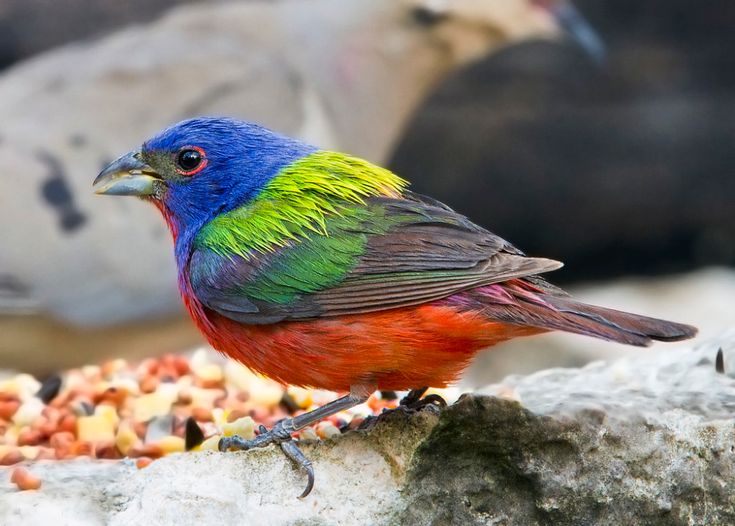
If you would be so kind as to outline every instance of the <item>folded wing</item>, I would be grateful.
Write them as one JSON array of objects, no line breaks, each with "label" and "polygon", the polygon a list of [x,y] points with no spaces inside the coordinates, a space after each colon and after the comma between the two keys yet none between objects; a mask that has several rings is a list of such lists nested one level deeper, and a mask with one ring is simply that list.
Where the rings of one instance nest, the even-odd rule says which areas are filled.
[{"label": "folded wing", "polygon": [[328,218],[325,225],[326,235],[313,233],[268,252],[250,254],[246,257],[221,255],[206,249],[195,250],[191,257],[189,271],[194,292],[207,308],[244,323],[261,324],[372,312],[427,303],[476,287],[555,270],[562,264],[548,259],[528,257],[504,240],[482,228],[440,203],[408,192],[405,199],[378,197],[367,199],[364,205],[350,204]]}]

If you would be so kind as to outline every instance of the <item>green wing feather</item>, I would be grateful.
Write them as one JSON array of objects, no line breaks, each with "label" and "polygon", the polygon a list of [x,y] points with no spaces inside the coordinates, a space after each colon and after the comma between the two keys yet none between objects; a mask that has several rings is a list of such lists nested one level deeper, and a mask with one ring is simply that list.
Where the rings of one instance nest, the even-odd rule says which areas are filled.
[{"label": "green wing feather", "polygon": [[[364,313],[434,301],[466,289],[559,268],[559,262],[527,257],[505,241],[473,223],[440,203],[402,191],[402,180],[389,178],[385,184],[385,171],[364,162],[353,164],[347,176],[333,169],[335,162],[318,163],[289,176],[300,179],[299,186],[278,182],[280,188],[289,188],[285,195],[266,191],[250,205],[217,219],[200,232],[190,261],[190,277],[196,294],[207,307],[245,323],[260,323]],[[256,211],[270,210],[271,217],[255,219]],[[296,197],[299,193],[308,195],[303,201]],[[364,173],[355,176],[355,166]],[[269,204],[259,203],[266,196]],[[339,167],[351,165],[340,161]]]}]

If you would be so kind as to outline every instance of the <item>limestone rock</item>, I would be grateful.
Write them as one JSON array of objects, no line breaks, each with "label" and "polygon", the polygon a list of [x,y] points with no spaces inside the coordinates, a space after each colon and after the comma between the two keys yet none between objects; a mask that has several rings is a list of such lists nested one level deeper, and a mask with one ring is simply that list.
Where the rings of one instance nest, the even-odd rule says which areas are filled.
[{"label": "limestone rock", "polygon": [[32,465],[30,469],[44,480],[40,491],[18,493],[0,474],[0,524],[173,524],[177,526],[219,524],[331,525],[336,524],[502,524],[506,525],[731,524],[735,521],[735,494],[730,490],[735,473],[735,438],[732,415],[735,410],[735,373],[716,374],[713,362],[718,345],[724,348],[726,365],[735,358],[735,338],[676,352],[658,352],[628,357],[613,365],[595,363],[581,369],[553,369],[525,377],[514,377],[464,397],[441,413],[393,414],[367,432],[354,432],[303,448],[314,462],[317,479],[313,494],[305,499],[296,499],[306,479],[274,447],[256,452],[223,454],[212,452],[170,455],[139,471],[130,464],[81,461]]}]

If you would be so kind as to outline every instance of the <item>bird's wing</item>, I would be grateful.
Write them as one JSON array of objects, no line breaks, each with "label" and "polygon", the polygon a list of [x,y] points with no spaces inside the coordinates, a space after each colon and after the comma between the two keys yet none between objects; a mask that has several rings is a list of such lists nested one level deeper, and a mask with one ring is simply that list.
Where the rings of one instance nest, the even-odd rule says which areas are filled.
[{"label": "bird's wing", "polygon": [[554,270],[562,264],[548,259],[528,257],[501,238],[476,225],[439,202],[407,192],[405,199],[379,197],[366,200],[365,204],[348,206],[328,218],[325,224],[326,235],[313,233],[256,257],[222,255],[206,249],[195,250],[190,260],[189,274],[194,292],[204,306],[230,318],[246,323],[272,323],[283,320],[296,320],[364,313],[431,302],[471,288]]}]

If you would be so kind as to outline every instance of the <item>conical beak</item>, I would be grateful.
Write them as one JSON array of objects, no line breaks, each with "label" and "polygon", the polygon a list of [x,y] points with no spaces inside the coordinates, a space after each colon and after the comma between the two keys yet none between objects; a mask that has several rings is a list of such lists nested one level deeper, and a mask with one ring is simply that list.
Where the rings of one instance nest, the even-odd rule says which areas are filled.
[{"label": "conical beak", "polygon": [[602,39],[596,31],[577,8],[570,2],[562,2],[551,6],[550,9],[557,22],[564,32],[571,40],[577,44],[598,63],[602,63],[606,55],[606,50],[605,45]]},{"label": "conical beak", "polygon": [[134,151],[126,154],[111,163],[100,172],[93,182],[93,189],[96,194],[131,196],[145,196],[154,195],[163,183],[159,175],[148,165],[141,160],[140,151]]}]

